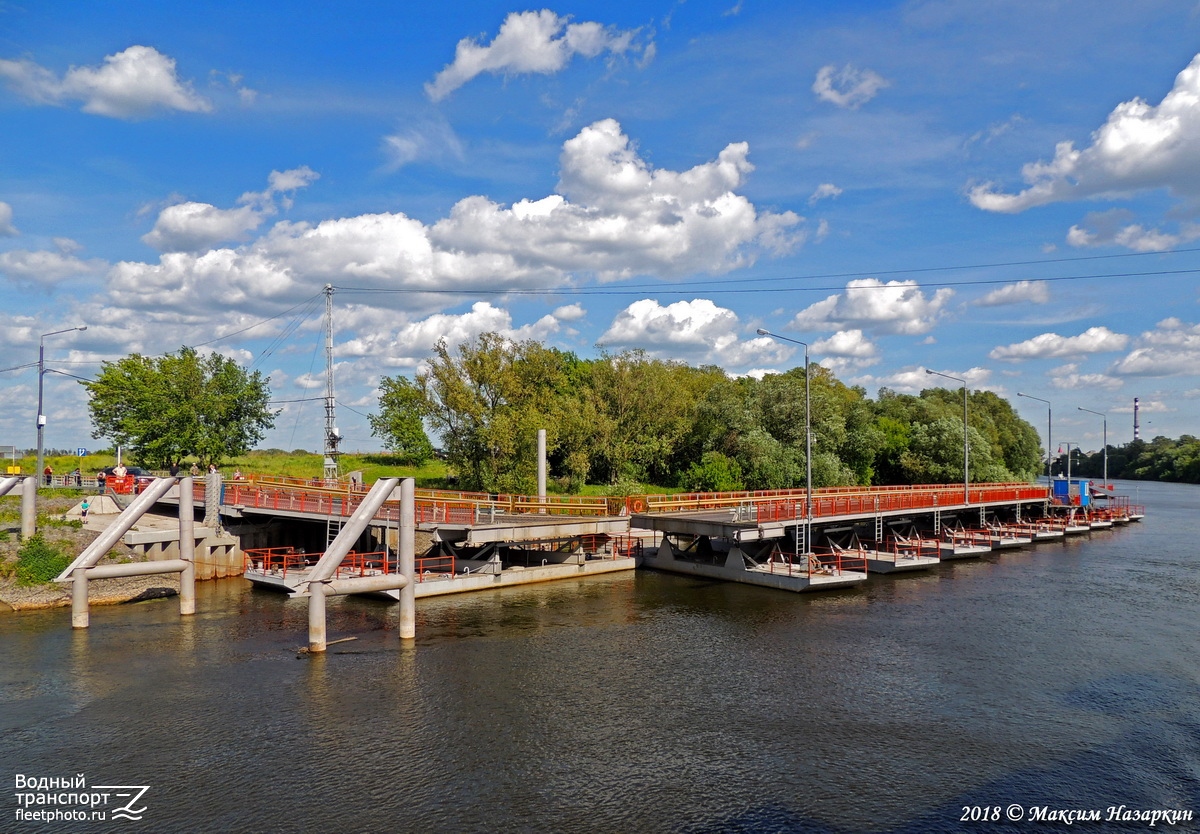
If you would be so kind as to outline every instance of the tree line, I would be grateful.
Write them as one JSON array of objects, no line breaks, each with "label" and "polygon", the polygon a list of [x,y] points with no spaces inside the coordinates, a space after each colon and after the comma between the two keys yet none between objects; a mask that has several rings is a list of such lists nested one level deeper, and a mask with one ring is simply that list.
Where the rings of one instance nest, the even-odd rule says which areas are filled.
[{"label": "tree line", "polygon": [[[441,342],[417,378],[384,377],[378,412],[369,419],[374,433],[389,450],[412,463],[422,463],[434,453],[426,428],[440,438],[446,459],[464,489],[528,494],[536,487],[536,430],[546,429],[550,474],[564,491],[577,492],[585,483],[606,484],[616,493],[652,484],[696,491],[793,488],[805,485],[805,373],[802,367],[760,378],[731,378],[722,369],[654,358],[638,350],[588,359],[532,341],[513,342],[495,333],[486,333],[453,349]],[[933,387],[913,396],[883,389],[873,401],[861,387],[845,385],[827,368],[814,364],[810,368],[813,487],[860,484],[945,483],[963,479],[962,392]],[[968,438],[971,482],[1031,480],[1042,466],[1037,432],[1004,399],[989,391],[972,391],[968,397]]]},{"label": "tree line", "polygon": [[[1135,440],[1124,446],[1108,446],[1107,470],[1109,478],[1200,483],[1200,439],[1190,435],[1183,435],[1176,440],[1161,436],[1149,441]],[[1071,475],[1099,480],[1104,476],[1104,450],[1087,453],[1071,449]],[[1066,473],[1067,454],[1058,455],[1055,467],[1056,474]]]}]

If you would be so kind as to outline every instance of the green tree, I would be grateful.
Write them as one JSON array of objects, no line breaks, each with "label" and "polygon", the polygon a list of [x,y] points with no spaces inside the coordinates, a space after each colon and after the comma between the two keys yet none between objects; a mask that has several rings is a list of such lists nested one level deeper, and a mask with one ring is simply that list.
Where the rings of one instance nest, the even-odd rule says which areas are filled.
[{"label": "green tree", "polygon": [[741,469],[737,461],[718,452],[706,452],[699,463],[693,463],[683,477],[681,485],[690,492],[718,492],[740,490],[744,488]]},{"label": "green tree", "polygon": [[380,383],[379,414],[369,415],[368,419],[372,429],[372,434],[381,439],[387,449],[411,464],[421,465],[433,457],[433,447],[424,429],[423,418],[428,410],[426,399],[419,386],[405,377],[384,377]]},{"label": "green tree", "polygon": [[246,453],[261,439],[279,412],[270,410],[268,380],[257,371],[249,373],[232,360],[213,353],[202,357],[193,348],[183,347],[178,352],[154,358],[133,354],[115,362],[105,362],[95,380],[82,383],[87,390],[95,438],[107,438],[126,448],[134,461],[152,468],[164,468],[192,455],[205,464]]},{"label": "green tree", "polygon": [[427,371],[419,375],[416,382],[425,398],[428,418],[445,445],[448,461],[456,469],[462,486],[478,491],[527,493],[533,491],[536,474],[536,437],[538,428],[547,429],[547,455],[558,447],[558,416],[563,406],[562,397],[568,385],[566,355],[533,341],[513,342],[496,333],[485,333],[452,351],[443,341],[437,345]]}]

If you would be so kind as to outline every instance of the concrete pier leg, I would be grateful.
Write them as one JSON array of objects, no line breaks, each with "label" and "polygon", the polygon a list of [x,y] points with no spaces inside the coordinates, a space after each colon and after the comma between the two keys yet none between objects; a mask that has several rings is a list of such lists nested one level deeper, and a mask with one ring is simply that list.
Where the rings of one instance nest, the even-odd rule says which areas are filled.
[{"label": "concrete pier leg", "polygon": [[400,523],[398,549],[399,561],[399,572],[408,580],[404,587],[400,589],[399,612],[400,621],[399,628],[401,639],[415,639],[415,481],[411,477],[402,481],[400,487]]},{"label": "concrete pier leg", "polygon": [[[538,458],[537,469],[537,488],[539,503],[544,505],[546,497],[547,481],[546,436],[546,430],[540,428],[537,433],[537,454]],[[539,508],[539,512],[545,512],[544,506]]]},{"label": "concrete pier leg", "polygon": [[21,538],[26,539],[36,534],[36,516],[38,476],[26,478],[22,486],[21,517]]},{"label": "concrete pier leg", "polygon": [[194,505],[193,479],[190,475],[179,480],[179,558],[188,563],[188,567],[180,573],[180,615],[194,615],[196,607],[195,588],[196,573],[195,562]]},{"label": "concrete pier leg", "polygon": [[85,573],[85,569],[81,568],[75,570],[72,576],[72,628],[79,629],[85,629],[89,627],[88,591],[88,580]]},{"label": "concrete pier leg", "polygon": [[326,652],[327,644],[326,621],[326,598],[323,583],[316,581],[309,583],[309,653]]}]

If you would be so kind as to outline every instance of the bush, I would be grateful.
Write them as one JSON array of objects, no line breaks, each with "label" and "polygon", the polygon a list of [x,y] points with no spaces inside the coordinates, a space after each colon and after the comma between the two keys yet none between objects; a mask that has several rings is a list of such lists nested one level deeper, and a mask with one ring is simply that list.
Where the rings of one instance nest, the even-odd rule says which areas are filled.
[{"label": "bush", "polygon": [[16,572],[17,584],[25,586],[49,583],[70,563],[70,559],[55,547],[44,540],[40,534],[34,534],[19,548]]},{"label": "bush", "polygon": [[693,463],[681,480],[681,486],[691,492],[718,492],[740,490],[744,488],[741,468],[738,462],[719,452],[706,452],[699,463]]}]

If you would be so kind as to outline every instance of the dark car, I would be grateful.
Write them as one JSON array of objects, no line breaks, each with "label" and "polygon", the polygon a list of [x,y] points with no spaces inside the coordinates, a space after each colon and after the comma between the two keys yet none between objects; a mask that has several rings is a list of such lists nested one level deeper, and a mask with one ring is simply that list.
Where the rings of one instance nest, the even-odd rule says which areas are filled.
[{"label": "dark car", "polygon": [[[157,477],[153,472],[136,466],[126,467],[127,473],[127,477],[132,477],[140,490],[141,486],[153,480]],[[106,478],[113,479],[113,471],[116,467],[108,467],[102,470]]]},{"label": "dark car", "polygon": [[[126,467],[127,475],[131,475],[138,479],[147,478],[154,478],[155,476],[151,471],[134,466]],[[115,467],[108,467],[101,470],[108,478],[113,476]]]}]

